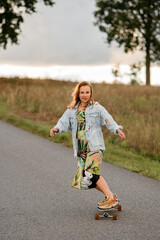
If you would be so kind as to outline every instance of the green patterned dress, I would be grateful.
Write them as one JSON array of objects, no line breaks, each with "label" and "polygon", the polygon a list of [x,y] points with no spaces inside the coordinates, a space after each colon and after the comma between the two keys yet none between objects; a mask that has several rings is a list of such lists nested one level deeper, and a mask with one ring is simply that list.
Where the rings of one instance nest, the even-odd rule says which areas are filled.
[{"label": "green patterned dress", "polygon": [[100,166],[102,161],[103,153],[101,150],[94,151],[94,152],[89,150],[89,147],[86,139],[85,128],[85,111],[81,111],[77,112],[77,130],[78,148],[78,152],[77,156],[78,166],[77,172],[75,176],[73,181],[72,186],[78,189],[87,189],[94,188],[96,187],[96,183],[98,180],[100,176],[99,171]]}]

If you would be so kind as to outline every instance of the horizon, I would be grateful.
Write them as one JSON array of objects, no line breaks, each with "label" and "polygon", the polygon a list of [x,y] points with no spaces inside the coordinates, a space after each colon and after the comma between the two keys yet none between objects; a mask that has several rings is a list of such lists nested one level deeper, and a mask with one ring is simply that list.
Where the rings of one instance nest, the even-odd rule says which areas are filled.
[{"label": "horizon", "polygon": [[[45,80],[46,79],[50,79],[70,81],[86,81],[98,83],[105,82],[110,84],[114,83],[114,77],[112,73],[112,69],[116,66],[111,64],[95,65],[46,65],[37,66],[29,65],[22,65],[0,64],[0,77],[18,77],[23,78],[23,77],[39,79]],[[123,77],[118,79],[118,83],[126,84],[130,84],[130,79],[127,75],[130,71],[129,65],[124,64],[120,64],[120,72]],[[160,77],[160,67],[154,65],[151,69],[151,86],[160,86],[159,75]],[[140,84],[145,86],[145,67],[142,67],[141,71],[138,75],[139,79],[141,80]]]}]

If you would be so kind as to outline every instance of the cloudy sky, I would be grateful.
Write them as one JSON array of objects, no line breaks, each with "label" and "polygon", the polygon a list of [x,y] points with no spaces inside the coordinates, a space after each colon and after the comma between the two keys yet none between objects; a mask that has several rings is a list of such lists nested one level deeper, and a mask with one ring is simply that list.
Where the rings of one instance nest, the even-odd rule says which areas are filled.
[{"label": "cloudy sky", "polygon": [[[73,72],[73,65],[79,73],[72,73],[76,79],[83,69],[79,67],[89,66],[90,75],[95,69],[95,67],[107,65],[126,64],[132,64],[145,59],[143,53],[137,52],[130,54],[124,54],[123,49],[117,48],[116,43],[109,46],[105,43],[105,35],[97,29],[99,28],[93,24],[95,20],[93,14],[96,8],[95,5],[96,0],[57,0],[55,5],[52,7],[47,7],[43,4],[38,4],[37,13],[32,15],[25,15],[25,21],[22,25],[22,33],[19,39],[19,45],[8,45],[7,50],[1,50],[0,57],[0,75],[6,74],[10,71],[13,72],[13,66],[21,66],[21,70],[16,70],[20,73],[25,66],[35,67],[34,71],[40,72],[40,66],[43,77],[47,76],[52,77],[57,76],[61,71],[62,77],[66,74],[64,70],[67,66],[72,67],[69,71]],[[59,66],[58,73],[51,75],[51,65],[53,70],[57,65]],[[99,75],[102,73],[101,67],[97,73],[100,79],[104,80],[104,77]],[[25,67],[25,72],[31,72],[31,69]],[[70,78],[71,74],[66,76]],[[104,74],[106,76],[106,69]]]},{"label": "cloudy sky", "polygon": [[93,13],[95,9],[95,0],[57,0],[55,5],[52,7],[47,7],[43,4],[39,4],[37,9],[38,13],[31,15],[25,15],[25,24],[22,24],[22,33],[19,40],[19,45],[9,45],[7,49],[1,51],[0,63],[14,64],[37,65],[82,65],[103,64],[114,63],[119,61],[122,63],[134,62],[137,57],[140,58],[142,54],[128,55],[123,54],[123,51],[113,46],[109,47],[105,42],[105,35],[98,30],[98,27],[94,26],[94,18]]}]

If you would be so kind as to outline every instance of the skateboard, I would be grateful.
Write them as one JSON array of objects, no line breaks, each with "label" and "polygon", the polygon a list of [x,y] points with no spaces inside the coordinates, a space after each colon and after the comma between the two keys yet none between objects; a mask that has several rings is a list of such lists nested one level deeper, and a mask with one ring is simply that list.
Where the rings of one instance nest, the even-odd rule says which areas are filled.
[{"label": "skateboard", "polygon": [[110,208],[106,210],[102,210],[98,209],[100,212],[104,212],[101,214],[95,214],[95,220],[99,220],[101,218],[110,218],[114,220],[117,220],[117,214],[111,214],[108,212],[115,211],[122,211],[122,207],[119,203],[117,206]]}]

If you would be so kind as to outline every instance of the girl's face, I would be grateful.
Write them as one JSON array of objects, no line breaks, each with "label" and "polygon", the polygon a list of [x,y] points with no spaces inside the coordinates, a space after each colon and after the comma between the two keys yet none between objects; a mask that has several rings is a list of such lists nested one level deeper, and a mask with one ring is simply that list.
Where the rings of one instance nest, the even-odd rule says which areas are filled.
[{"label": "girl's face", "polygon": [[80,87],[79,96],[81,102],[83,103],[87,103],[89,100],[91,96],[91,91],[90,86],[86,86],[88,85]]}]

